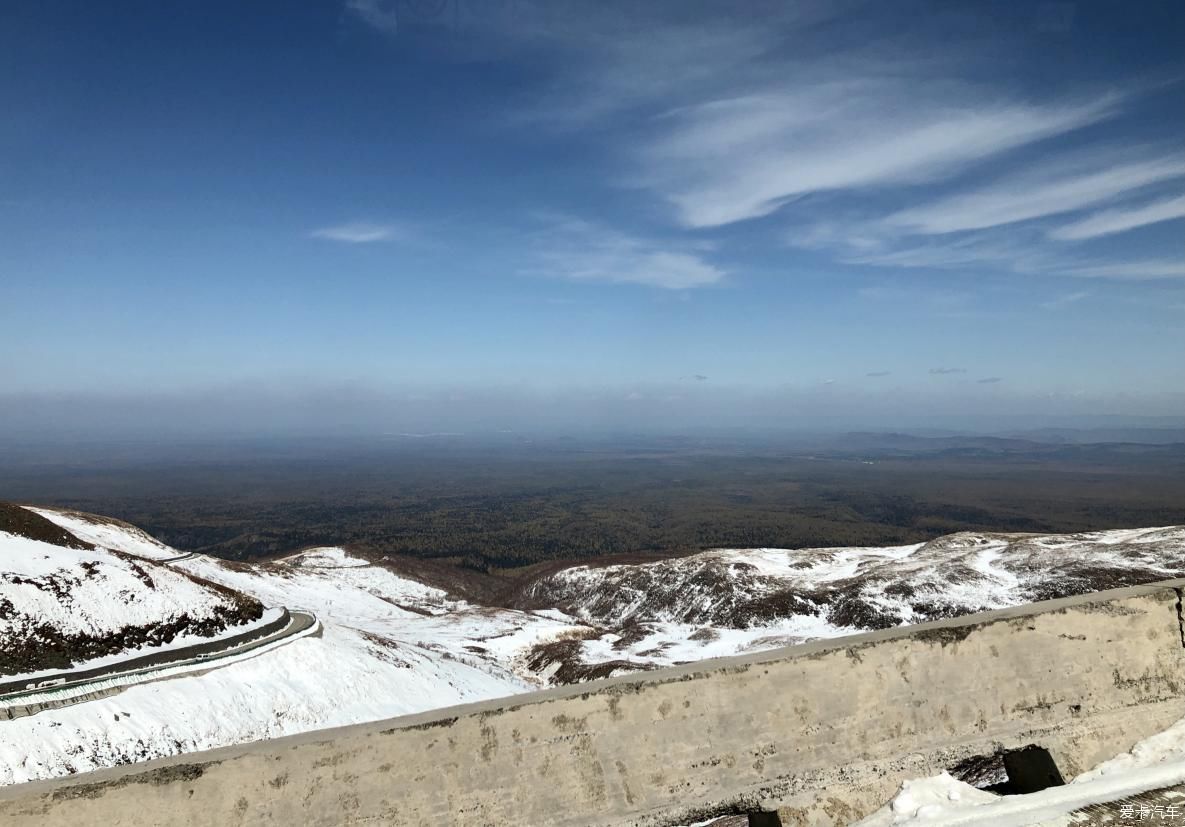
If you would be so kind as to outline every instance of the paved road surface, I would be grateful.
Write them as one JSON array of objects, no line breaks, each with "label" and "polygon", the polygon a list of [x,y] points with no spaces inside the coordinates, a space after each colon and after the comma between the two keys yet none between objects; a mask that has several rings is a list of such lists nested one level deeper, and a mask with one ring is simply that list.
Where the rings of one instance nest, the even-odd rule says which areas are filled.
[{"label": "paved road surface", "polygon": [[40,677],[34,680],[27,678],[0,682],[0,700],[11,700],[95,684],[112,678],[139,675],[149,676],[155,672],[180,666],[198,664],[215,664],[219,661],[298,635],[316,625],[316,618],[312,613],[284,610],[280,617],[264,626],[233,636],[167,651],[148,654],[105,666],[81,671],[68,671]]}]

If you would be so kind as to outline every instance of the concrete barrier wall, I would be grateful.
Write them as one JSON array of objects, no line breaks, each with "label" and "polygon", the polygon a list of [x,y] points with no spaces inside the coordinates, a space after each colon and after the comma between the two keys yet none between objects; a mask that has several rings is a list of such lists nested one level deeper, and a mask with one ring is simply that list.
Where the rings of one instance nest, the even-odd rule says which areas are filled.
[{"label": "concrete barrier wall", "polygon": [[718,813],[777,808],[786,824],[840,824],[870,812],[892,795],[902,779],[937,772],[968,756],[1036,743],[1050,748],[1067,778],[1185,716],[1185,651],[1181,617],[1181,580],[724,659],[339,729],[324,731],[0,790],[0,823],[17,827],[56,825],[431,824],[502,825],[683,824]]}]

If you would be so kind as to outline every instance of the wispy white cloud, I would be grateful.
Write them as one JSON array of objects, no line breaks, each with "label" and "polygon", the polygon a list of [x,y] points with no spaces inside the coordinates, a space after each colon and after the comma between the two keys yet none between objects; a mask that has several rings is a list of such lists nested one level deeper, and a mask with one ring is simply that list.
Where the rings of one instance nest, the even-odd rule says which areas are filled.
[{"label": "wispy white cloud", "polygon": [[[995,227],[929,236],[919,236],[893,227],[883,220],[852,220],[849,224],[834,220],[823,223],[822,227],[799,227],[786,235],[792,245],[828,251],[843,263],[909,270],[921,269],[1052,277],[1067,276],[1131,281],[1180,278],[1185,267],[1185,261],[1168,258],[1124,258],[1115,255],[1109,260],[1083,258],[1078,248],[1049,242],[1047,233],[1040,224]],[[1085,293],[1072,299],[1045,302],[1041,306],[1048,309],[1084,298]],[[859,292],[863,298],[875,298],[878,288],[871,287]]]},{"label": "wispy white cloud", "polygon": [[396,34],[399,28],[399,18],[396,0],[346,0],[345,9],[360,20],[378,31],[389,34]]},{"label": "wispy white cloud", "polygon": [[[986,231],[959,235],[948,241],[910,244],[898,240],[885,242],[881,250],[874,252],[837,247],[834,252],[845,263],[909,269],[964,270],[1001,274],[1060,276],[1135,281],[1185,278],[1185,260],[1162,259],[1088,260],[1063,252],[1061,245],[1052,249],[1038,245],[1027,235]],[[1069,294],[1076,297],[1059,303],[1064,304],[1084,298],[1089,294]],[[1056,305],[1045,303],[1046,308]]]},{"label": "wispy white cloud", "polygon": [[717,284],[726,277],[725,271],[705,260],[695,247],[645,238],[572,217],[564,217],[551,220],[546,231],[539,234],[534,245],[532,264],[524,273],[588,282],[632,283],[673,290],[684,290]]},{"label": "wispy white cloud", "polygon": [[623,112],[646,110],[656,106],[670,107],[673,102],[685,102],[689,94],[715,88],[724,90],[728,79],[777,43],[771,30],[762,28],[725,28],[688,25],[645,29],[635,26],[599,39],[586,37],[574,44],[575,68],[565,82],[544,95],[542,100],[521,113],[522,117],[551,128],[566,129],[583,128],[602,120],[618,117]]},{"label": "wispy white cloud", "polygon": [[854,78],[713,101],[671,113],[664,120],[664,133],[646,150],[649,183],[673,204],[682,223],[691,227],[716,226],[770,214],[792,199],[811,193],[926,182],[1017,147],[1085,126],[1114,114],[1117,101],[1112,95],[1072,106],[1039,106],[1011,103],[958,104],[950,97],[975,97],[971,89],[952,90],[948,83],[932,88],[917,80]]},{"label": "wispy white cloud", "polygon": [[939,375],[962,374],[967,372],[966,368],[950,367],[936,367],[929,370],[930,375]]},{"label": "wispy white cloud", "polygon": [[[932,244],[894,249],[877,254],[848,255],[842,258],[847,262],[909,269],[966,270],[1002,274],[1081,277],[1122,281],[1142,281],[1185,278],[1185,261],[1166,259],[1144,259],[1101,261],[1084,261],[1078,257],[1060,256],[1019,240],[1013,246],[1003,239],[971,236],[946,245]],[[1064,305],[1085,298],[1087,294],[1072,293],[1070,298],[1042,304],[1047,308]]]},{"label": "wispy white cloud", "polygon": [[1064,248],[1058,245],[1052,251],[1038,242],[1043,236],[1030,232],[990,230],[919,239],[908,235],[893,235],[882,226],[868,227],[871,222],[857,222],[854,229],[855,234],[876,238],[876,245],[844,245],[842,232],[836,232],[836,239],[829,248],[833,255],[843,263],[910,270],[970,271],[985,274],[1012,274],[1035,275],[1055,272],[1060,268],[1081,263],[1066,256]]},{"label": "wispy white cloud", "polygon": [[1123,232],[1131,229],[1185,217],[1185,196],[1156,201],[1136,208],[1104,210],[1079,221],[1056,228],[1049,233],[1049,237],[1058,240],[1079,240],[1093,238]]},{"label": "wispy white cloud", "polygon": [[1092,264],[1068,267],[1061,270],[1059,274],[1089,278],[1099,278],[1123,280],[1142,280],[1185,279],[1185,260],[1146,259],[1125,262]]},{"label": "wispy white cloud", "polygon": [[885,239],[878,249],[839,249],[840,258],[847,263],[895,267],[949,269],[968,267],[982,267],[1030,272],[1046,266],[1046,257],[1039,251],[1029,249],[1023,245],[980,235],[970,235],[947,241],[902,244],[899,239]]},{"label": "wispy white cloud", "polygon": [[638,123],[670,109],[732,94],[738,85],[749,86],[783,76],[776,53],[813,26],[842,14],[858,0],[801,0],[763,4],[760,14],[730,13],[723,6],[707,14],[682,0],[651,0],[645,3],[556,4],[550,0],[519,0],[528,11],[501,34],[521,45],[563,57],[546,88],[518,113],[517,121],[563,130]]},{"label": "wispy white cloud", "polygon": [[894,213],[885,219],[885,223],[913,233],[941,234],[1001,226],[1087,208],[1150,185],[1185,176],[1185,156],[1167,155],[1145,161],[1119,162],[1114,152],[1076,160],[1071,165],[1063,164],[1056,170],[1011,176],[979,189]]},{"label": "wispy white cloud", "polygon": [[[545,81],[514,100],[502,128],[603,131],[614,183],[658,199],[680,231],[645,234],[574,220],[559,220],[533,243],[529,272],[577,281],[644,284],[678,291],[720,283],[727,275],[693,239],[705,237],[698,231],[781,213],[800,222],[789,243],[830,254],[845,264],[1121,279],[1178,277],[1171,261],[1082,261],[1080,249],[1050,242],[1089,238],[1180,216],[1185,199],[1175,198],[1134,208],[1124,206],[1133,196],[1152,197],[1185,174],[1185,159],[1173,150],[1130,145],[1082,152],[1050,164],[1052,139],[1106,121],[1121,121],[1141,85],[1124,81],[1122,94],[1098,88],[1052,98],[1033,88],[1021,92],[1003,82],[977,40],[935,48],[931,38],[910,42],[904,34],[871,42],[853,27],[843,0],[805,0],[767,5],[760,20],[676,1],[641,4],[600,3],[579,7],[521,0],[514,20],[495,14],[481,23],[499,55],[512,54],[549,67]],[[394,0],[343,0],[350,14],[377,29],[394,30]],[[983,183],[983,171],[1014,168],[1019,157],[1030,167]],[[379,241],[362,232],[338,240]],[[1056,215],[1065,226],[1050,229]]]},{"label": "wispy white cloud", "polygon": [[310,235],[314,238],[353,244],[406,240],[410,235],[409,230],[402,225],[388,223],[352,222],[343,224],[324,227],[313,231]]},{"label": "wispy white cloud", "polygon": [[618,181],[651,192],[668,203],[680,225],[693,228],[715,227],[767,215],[806,194],[929,182],[1010,150],[1110,118],[1119,112],[1123,96],[1107,93],[1048,103],[1007,95],[983,72],[980,82],[964,81],[972,49],[931,50],[924,59],[904,37],[881,39],[874,48],[846,15],[854,4],[835,0],[799,0],[793,3],[764,3],[758,23],[750,15],[706,11],[700,4],[657,2],[642,4],[602,3],[550,15],[545,4],[527,3],[531,11],[509,37],[563,59],[533,102],[519,108],[517,122],[586,129],[606,126],[634,167]]},{"label": "wispy white cloud", "polygon": [[1093,294],[1089,291],[1075,291],[1058,296],[1041,304],[1043,308],[1052,310],[1078,303]]}]

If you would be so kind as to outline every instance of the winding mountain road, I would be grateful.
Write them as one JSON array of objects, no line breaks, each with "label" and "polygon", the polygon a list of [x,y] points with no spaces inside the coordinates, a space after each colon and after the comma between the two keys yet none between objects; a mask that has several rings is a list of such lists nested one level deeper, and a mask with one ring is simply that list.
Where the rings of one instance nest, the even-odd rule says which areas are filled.
[{"label": "winding mountain road", "polygon": [[[13,718],[32,713],[23,710],[23,705],[10,703],[28,698],[30,707],[41,706],[36,699],[43,695],[92,686],[114,679],[142,676],[151,681],[154,673],[185,666],[200,665],[213,668],[221,661],[241,655],[256,649],[299,637],[319,625],[316,616],[308,612],[283,610],[279,617],[262,626],[237,635],[162,652],[157,652],[86,670],[69,670],[31,678],[27,677],[0,682],[0,718]],[[85,693],[80,693],[75,703],[86,700]]]},{"label": "winding mountain road", "polygon": [[153,560],[153,562],[160,564],[168,564],[186,560],[196,556],[198,552],[187,552],[171,557]]}]

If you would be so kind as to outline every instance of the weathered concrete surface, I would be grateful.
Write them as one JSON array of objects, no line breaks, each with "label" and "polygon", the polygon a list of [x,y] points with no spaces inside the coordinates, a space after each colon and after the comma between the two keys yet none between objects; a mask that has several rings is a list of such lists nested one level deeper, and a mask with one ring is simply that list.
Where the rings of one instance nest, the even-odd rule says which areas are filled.
[{"label": "weathered concrete surface", "polygon": [[934,773],[968,755],[1036,743],[1049,747],[1067,777],[1185,716],[1185,653],[1180,612],[1181,580],[720,660],[216,751],[0,790],[0,823],[17,827],[64,825],[421,824],[509,825],[676,824],[714,813],[777,805],[785,824],[842,824],[879,806],[905,777]]}]

